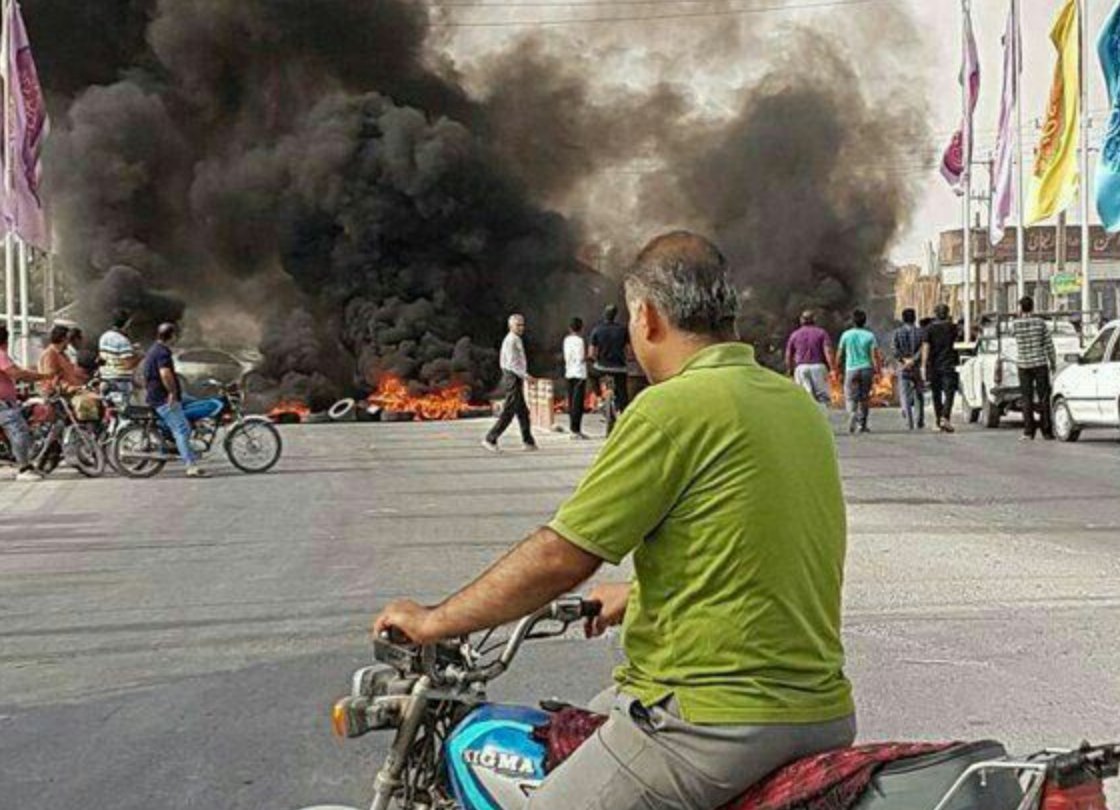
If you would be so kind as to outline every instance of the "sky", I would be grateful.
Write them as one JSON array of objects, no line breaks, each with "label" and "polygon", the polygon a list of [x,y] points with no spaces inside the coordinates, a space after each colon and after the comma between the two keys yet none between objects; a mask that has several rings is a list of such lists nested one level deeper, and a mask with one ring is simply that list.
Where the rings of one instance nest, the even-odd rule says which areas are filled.
[{"label": "sky", "polygon": [[[722,91],[731,94],[758,69],[759,61],[751,58],[750,47],[768,40],[743,38],[742,60],[704,59],[705,38],[736,25],[743,31],[778,33],[768,41],[780,43],[782,25],[821,26],[844,33],[844,25],[870,30],[890,17],[884,14],[886,6],[909,10],[925,40],[925,47],[896,57],[914,60],[903,67],[920,78],[935,142],[926,146],[932,157],[927,171],[917,165],[910,171],[920,199],[910,225],[892,250],[891,257],[896,263],[925,263],[925,244],[947,228],[960,226],[961,205],[934,165],[960,121],[961,99],[957,80],[960,64],[961,13],[959,0],[680,0],[674,4],[667,0],[430,0],[436,8],[443,7],[451,20],[551,20],[624,14],[632,21],[622,25],[536,25],[489,28],[456,28],[449,39],[450,49],[462,62],[501,47],[528,30],[557,42],[570,35],[598,45],[594,58],[602,61],[602,75],[635,83],[666,78],[688,83],[697,94],[717,102]],[[1037,140],[1036,123],[1044,114],[1054,68],[1054,51],[1047,36],[1063,0],[1022,0],[1024,60],[1023,92],[1024,148],[1029,160]],[[976,115],[977,157],[981,160],[994,150],[1002,81],[1002,37],[1010,0],[971,0],[982,66],[981,96]],[[1107,117],[1107,98],[1094,52],[1091,63],[1091,101],[1098,143]],[[1116,0],[1087,0],[1092,44]],[[759,7],[763,13],[737,14],[726,10]],[[659,15],[683,12],[687,17],[657,21]],[[463,3],[478,4],[474,9],[463,8]]]},{"label": "sky", "polygon": [[[910,3],[914,13],[930,33],[936,53],[928,79],[933,130],[940,149],[960,123],[961,99],[957,78],[961,51],[961,14],[958,0],[897,0]],[[1047,36],[1063,0],[1021,0],[1024,60],[1023,91],[1024,148],[1029,173],[1037,123],[1044,113],[1055,66],[1054,50]],[[973,20],[981,61],[981,94],[975,121],[977,132],[977,157],[985,158],[994,150],[1002,84],[1002,38],[1009,0],[973,0]],[[922,177],[920,206],[910,230],[898,245],[893,257],[898,263],[924,263],[923,240],[933,239],[945,227],[960,227],[961,203],[934,168]],[[1090,142],[1099,143],[1108,115],[1107,96],[1095,53],[1096,38],[1114,4],[1114,0],[1087,0],[1091,50],[1089,107],[1093,128]],[[1070,215],[1070,221],[1080,221],[1077,205]]]}]

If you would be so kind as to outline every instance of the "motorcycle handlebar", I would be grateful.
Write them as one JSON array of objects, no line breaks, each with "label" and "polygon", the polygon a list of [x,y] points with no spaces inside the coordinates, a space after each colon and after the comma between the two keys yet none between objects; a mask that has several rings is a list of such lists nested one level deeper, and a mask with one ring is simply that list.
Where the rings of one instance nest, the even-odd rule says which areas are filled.
[{"label": "motorcycle handlebar", "polygon": [[[560,598],[546,605],[519,621],[506,643],[498,659],[487,665],[464,671],[457,668],[451,669],[445,674],[451,680],[464,684],[486,682],[497,678],[507,670],[526,640],[532,637],[533,630],[543,621],[554,621],[564,625],[564,631],[574,623],[595,618],[601,614],[602,606],[600,602],[585,600],[577,596]],[[381,639],[395,645],[411,644],[397,630],[382,631]]]}]

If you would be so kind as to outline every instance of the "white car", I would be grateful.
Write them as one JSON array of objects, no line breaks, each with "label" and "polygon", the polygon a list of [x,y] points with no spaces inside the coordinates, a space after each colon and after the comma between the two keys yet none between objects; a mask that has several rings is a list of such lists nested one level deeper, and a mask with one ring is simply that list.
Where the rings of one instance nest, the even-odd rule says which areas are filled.
[{"label": "white car", "polygon": [[1094,428],[1120,428],[1120,320],[1108,323],[1100,332],[1096,339],[1079,357],[1076,364],[1071,365],[1057,375],[1053,385],[1052,404],[1055,436],[1063,441],[1072,442],[1078,439],[1083,429]]},{"label": "white car", "polygon": [[[971,422],[981,421],[987,428],[997,428],[1002,417],[1010,411],[1021,411],[1021,398],[1016,361],[1017,357],[1017,345],[1008,325],[1005,332],[997,333],[994,328],[987,330],[977,343],[974,356],[968,358],[959,369],[961,395],[965,412]],[[1074,326],[1067,321],[1048,321],[1056,351],[1059,373],[1081,354],[1081,338]]]}]

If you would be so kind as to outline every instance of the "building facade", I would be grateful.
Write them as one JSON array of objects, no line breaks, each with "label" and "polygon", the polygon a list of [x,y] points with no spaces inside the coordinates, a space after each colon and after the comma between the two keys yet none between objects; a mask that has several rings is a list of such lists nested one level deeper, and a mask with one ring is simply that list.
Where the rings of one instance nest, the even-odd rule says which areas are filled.
[{"label": "building facade", "polygon": [[[973,262],[973,312],[978,300],[981,312],[1014,312],[1017,307],[1017,276],[1016,233],[1013,227],[993,250],[987,230],[975,229],[972,234]],[[1033,295],[1038,311],[1081,311],[1081,291],[1063,293],[1055,281],[1063,276],[1059,269],[1058,230],[1054,225],[1026,228],[1024,259],[1024,278],[1027,294]],[[1120,234],[1110,234],[1098,225],[1090,230],[1090,298],[1094,319],[1115,319],[1120,311]],[[964,298],[963,230],[955,229],[941,233],[938,255],[943,295],[956,309],[962,307]],[[1065,228],[1065,274],[1080,274],[1082,233],[1079,225]]]}]

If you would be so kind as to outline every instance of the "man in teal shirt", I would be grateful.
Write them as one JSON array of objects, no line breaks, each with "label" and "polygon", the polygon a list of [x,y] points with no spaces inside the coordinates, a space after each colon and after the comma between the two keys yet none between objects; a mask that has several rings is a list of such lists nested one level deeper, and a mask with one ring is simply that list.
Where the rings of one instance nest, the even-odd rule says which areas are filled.
[{"label": "man in teal shirt", "polygon": [[869,433],[870,396],[876,377],[881,373],[882,361],[875,335],[866,328],[867,316],[864,311],[856,309],[852,317],[854,326],[843,333],[839,344],[838,365],[843,369],[847,402],[850,417],[849,432]]},{"label": "man in teal shirt", "polygon": [[659,237],[643,250],[626,282],[632,349],[653,384],[632,403],[579,487],[555,517],[463,590],[433,608],[402,600],[389,605],[374,623],[376,633],[394,628],[420,643],[457,636],[516,620],[584,582],[605,563],[615,565],[632,555],[634,581],[595,587],[589,596],[603,605],[591,633],[622,623],[626,662],[615,674],[615,684],[592,704],[610,715],[605,725],[530,796],[529,810],[715,810],[793,759],[848,745],[855,736],[854,707],[840,632],[847,522],[831,429],[812,399],[792,381],[762,368],[735,333],[739,299],[724,258],[712,244],[692,234],[678,232]]}]

